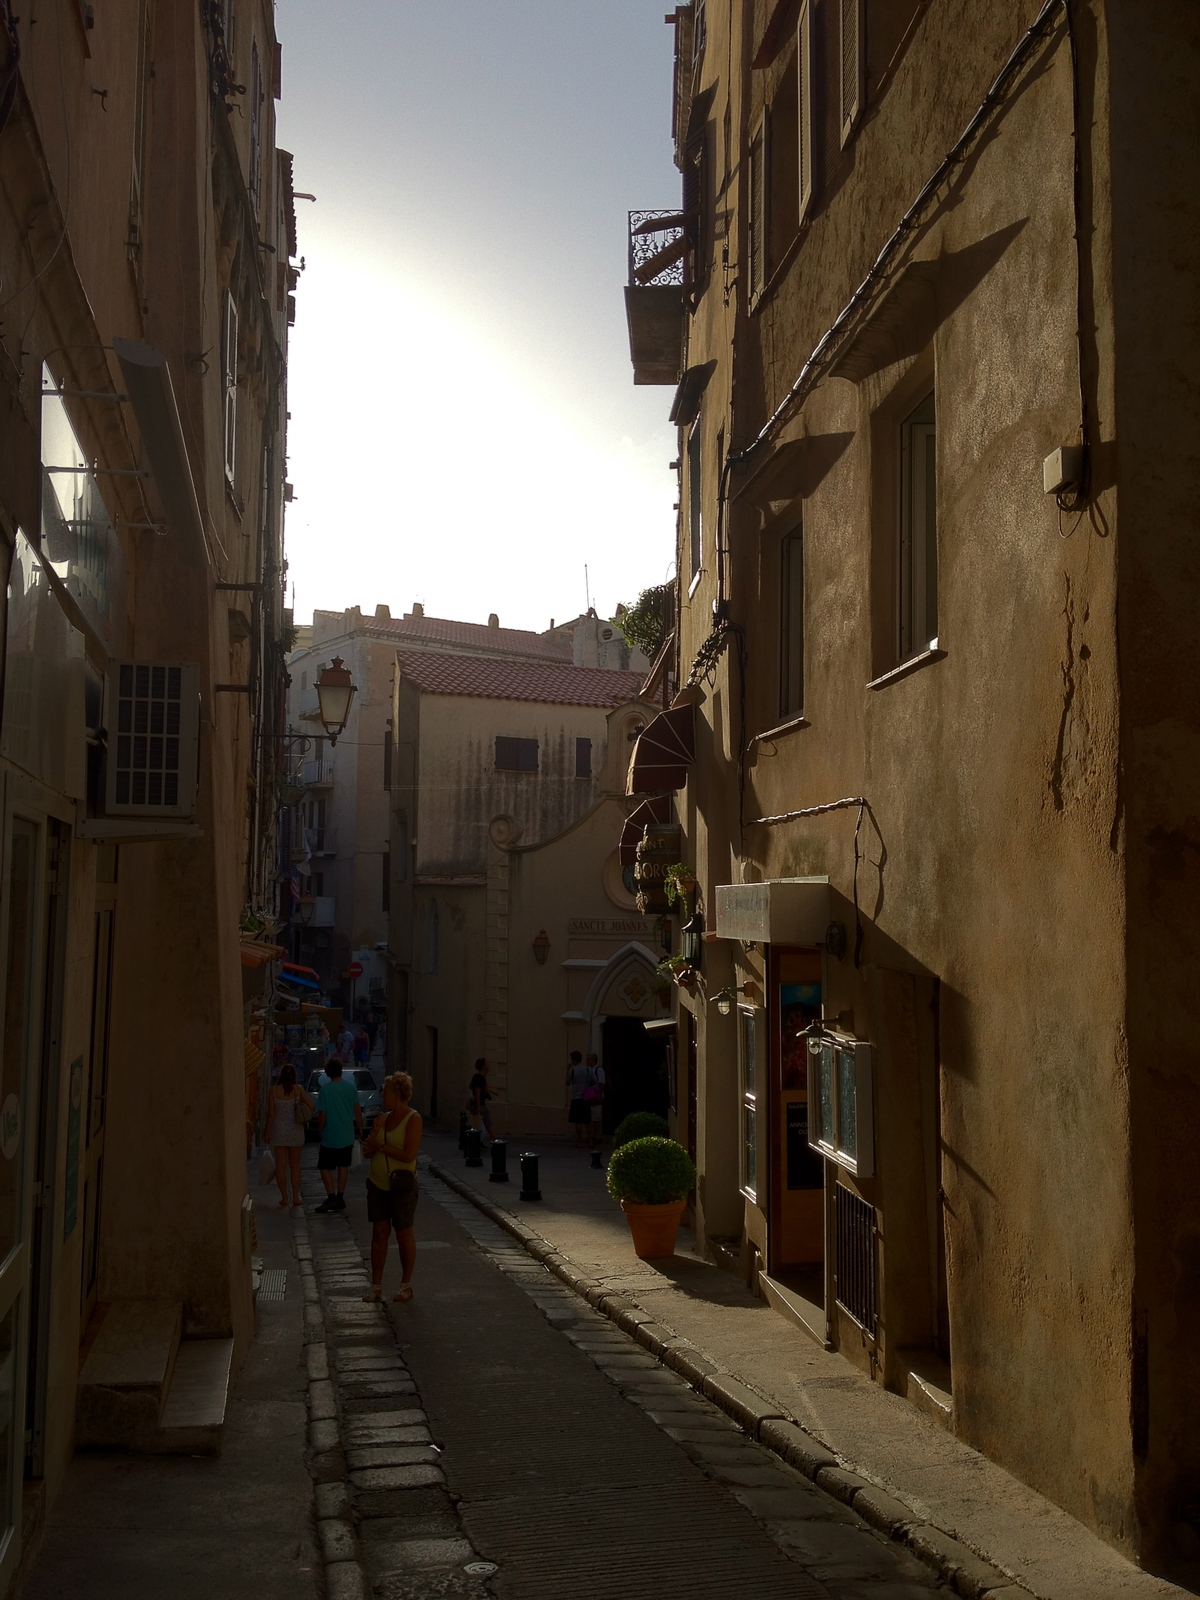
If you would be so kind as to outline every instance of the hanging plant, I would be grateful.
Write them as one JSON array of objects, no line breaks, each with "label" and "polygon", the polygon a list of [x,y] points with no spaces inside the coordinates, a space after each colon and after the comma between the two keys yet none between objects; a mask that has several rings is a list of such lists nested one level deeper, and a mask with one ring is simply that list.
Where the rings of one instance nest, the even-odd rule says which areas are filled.
[{"label": "hanging plant", "polygon": [[695,888],[695,878],[692,868],[685,863],[675,863],[666,868],[663,880],[664,893],[669,905],[673,906],[677,899],[683,901],[686,911],[686,896],[691,894]]}]

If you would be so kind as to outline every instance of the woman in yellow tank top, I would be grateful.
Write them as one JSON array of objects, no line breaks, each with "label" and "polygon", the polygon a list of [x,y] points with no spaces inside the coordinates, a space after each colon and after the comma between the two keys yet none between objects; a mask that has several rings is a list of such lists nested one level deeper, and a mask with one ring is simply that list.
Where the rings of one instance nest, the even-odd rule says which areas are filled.
[{"label": "woman in yellow tank top", "polygon": [[[413,1083],[410,1075],[401,1071],[386,1077],[381,1091],[386,1111],[377,1118],[362,1150],[371,1160],[367,1181],[368,1217],[372,1225],[371,1259],[373,1285],[367,1301],[380,1300],[390,1233],[395,1230],[402,1269],[402,1285],[393,1300],[404,1302],[412,1298],[411,1278],[415,1261],[415,1235],[413,1229],[417,1199],[416,1159],[422,1136],[422,1119],[410,1106]],[[393,1174],[404,1174],[399,1183],[393,1184]]]}]

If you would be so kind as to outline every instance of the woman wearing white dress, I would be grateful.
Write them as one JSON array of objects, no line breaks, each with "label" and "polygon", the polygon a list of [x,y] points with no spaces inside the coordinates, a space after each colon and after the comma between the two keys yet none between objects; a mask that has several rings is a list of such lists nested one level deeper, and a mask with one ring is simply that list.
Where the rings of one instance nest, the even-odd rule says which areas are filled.
[{"label": "woman wearing white dress", "polygon": [[311,1113],[314,1103],[297,1084],[294,1066],[290,1062],[281,1067],[279,1083],[273,1086],[265,1136],[265,1142],[273,1147],[276,1166],[275,1176],[281,1195],[280,1208],[288,1207],[288,1172],[291,1174],[292,1205],[301,1206],[300,1185],[300,1154],[305,1142],[305,1126],[297,1119],[296,1110],[301,1103],[307,1104]]}]

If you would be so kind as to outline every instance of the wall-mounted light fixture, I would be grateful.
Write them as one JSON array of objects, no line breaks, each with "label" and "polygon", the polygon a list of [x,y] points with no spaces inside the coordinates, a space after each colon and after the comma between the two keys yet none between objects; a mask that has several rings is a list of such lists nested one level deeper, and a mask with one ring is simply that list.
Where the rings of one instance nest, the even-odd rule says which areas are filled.
[{"label": "wall-mounted light fixture", "polygon": [[532,942],[533,951],[538,964],[546,964],[551,942],[545,929],[541,929]]},{"label": "wall-mounted light fixture", "polygon": [[315,907],[315,899],[309,891],[299,897],[297,904],[297,913],[302,927],[308,927],[311,922]]},{"label": "wall-mounted light fixture", "polygon": [[747,980],[746,984],[722,989],[712,996],[712,1001],[722,1016],[730,1015],[738,995],[742,995],[748,1000],[753,1002],[757,997],[759,992],[758,985],[752,980]]},{"label": "wall-mounted light fixture", "polygon": [[348,719],[353,698],[357,691],[350,674],[341,657],[335,656],[331,664],[323,667],[316,683],[320,719],[330,739],[331,746],[335,745],[337,737],[344,731]]}]

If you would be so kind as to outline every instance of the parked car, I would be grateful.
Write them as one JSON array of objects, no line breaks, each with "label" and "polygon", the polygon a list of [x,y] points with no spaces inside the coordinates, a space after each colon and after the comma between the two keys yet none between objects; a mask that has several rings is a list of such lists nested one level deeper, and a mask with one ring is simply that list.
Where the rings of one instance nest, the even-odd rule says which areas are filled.
[{"label": "parked car", "polygon": [[[375,1118],[383,1109],[381,1093],[370,1071],[363,1068],[353,1068],[343,1072],[343,1076],[353,1080],[362,1114],[364,1134],[368,1132]],[[326,1074],[322,1068],[311,1072],[304,1088],[315,1103]],[[311,1141],[320,1137],[315,1115],[306,1130],[306,1138]]]}]

